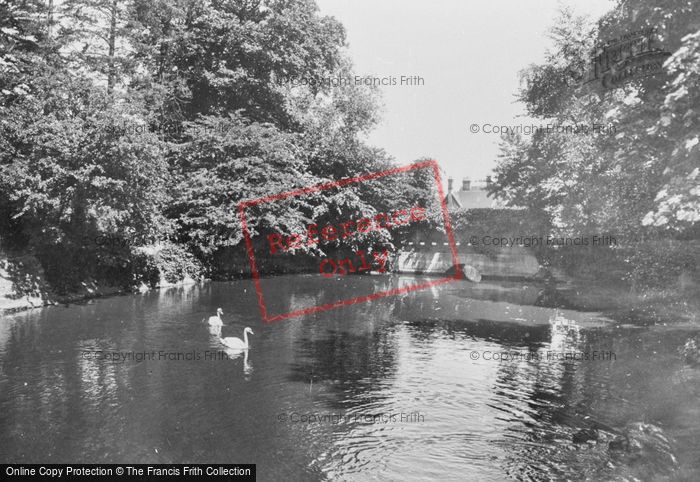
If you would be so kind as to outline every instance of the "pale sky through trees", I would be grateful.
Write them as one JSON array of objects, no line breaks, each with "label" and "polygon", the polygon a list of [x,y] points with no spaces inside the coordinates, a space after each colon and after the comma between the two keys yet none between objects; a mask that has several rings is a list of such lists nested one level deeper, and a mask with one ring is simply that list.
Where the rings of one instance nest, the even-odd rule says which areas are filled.
[{"label": "pale sky through trees", "polygon": [[542,62],[545,49],[550,43],[546,33],[551,26],[560,6],[572,6],[577,13],[588,13],[596,20],[613,5],[609,0],[566,1],[548,0],[506,0],[495,2],[464,0],[442,0],[434,2],[410,0],[317,0],[322,13],[335,16],[346,27],[350,53],[359,74],[378,76],[420,75],[426,80],[423,86],[383,86],[383,122],[370,134],[370,143],[385,148],[401,165],[427,155],[437,159],[447,175],[460,179],[465,176],[481,180],[495,165],[499,137],[495,134],[469,133],[471,123],[505,125],[530,124],[529,120],[515,117],[523,114],[523,106],[513,101],[518,85],[518,72],[529,64]]}]

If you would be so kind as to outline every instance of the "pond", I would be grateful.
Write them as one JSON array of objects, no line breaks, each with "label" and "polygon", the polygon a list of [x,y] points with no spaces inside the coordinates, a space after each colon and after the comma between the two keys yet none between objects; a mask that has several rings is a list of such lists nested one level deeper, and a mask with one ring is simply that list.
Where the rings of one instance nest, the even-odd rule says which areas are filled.
[{"label": "pond", "polygon": [[[600,312],[585,312],[548,306],[538,285],[511,282],[457,283],[263,325],[251,280],[202,284],[26,312],[0,318],[0,461],[22,463],[256,463],[260,480],[468,480],[624,479],[694,479],[700,471],[700,374],[678,354],[687,339],[698,335],[697,328],[685,326],[635,326],[634,320],[619,324]],[[415,282],[416,276],[349,276],[330,281],[304,276],[282,276],[265,280],[270,310],[293,310],[321,304],[343,292],[381,290]],[[253,329],[248,353],[227,351],[203,321],[220,307],[224,310],[223,336],[240,336],[247,325]]]}]

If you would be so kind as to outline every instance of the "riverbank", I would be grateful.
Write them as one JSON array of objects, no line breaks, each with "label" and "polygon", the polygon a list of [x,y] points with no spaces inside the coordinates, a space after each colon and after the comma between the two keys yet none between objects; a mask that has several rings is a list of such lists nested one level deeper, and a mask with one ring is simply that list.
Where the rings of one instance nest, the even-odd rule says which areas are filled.
[{"label": "riverbank", "polygon": [[155,289],[191,285],[198,281],[186,275],[176,281],[168,281],[163,275],[153,288],[143,283],[129,289],[104,283],[91,279],[85,279],[77,290],[62,294],[55,291],[47,280],[43,267],[36,257],[29,254],[0,252],[0,316],[31,309],[63,304],[76,303],[102,297],[128,294],[134,292],[143,292]]},{"label": "riverbank", "polygon": [[[600,269],[594,270],[595,276],[590,273],[566,274],[560,269],[552,268],[553,277],[542,277],[532,256],[521,257],[524,261],[508,272],[513,278],[501,279],[493,276],[504,263],[494,261],[486,271],[482,284],[474,284],[467,281],[440,288],[437,302],[421,305],[417,312],[424,318],[444,317],[457,319],[477,307],[473,304],[464,306],[463,300],[504,300],[525,306],[553,308],[583,312],[597,312],[618,323],[639,325],[672,324],[700,325],[700,297],[696,296],[697,284],[682,277],[662,288],[638,288],[610,275],[601,276]],[[178,257],[166,262],[168,278],[160,268],[151,284],[141,283],[128,287],[112,285],[89,278],[79,283],[77,290],[62,294],[57,292],[47,280],[41,264],[35,256],[19,252],[0,252],[0,315],[47,306],[81,302],[89,299],[147,291],[154,289],[191,285],[205,278],[191,278],[184,269],[178,269]],[[287,265],[261,266],[270,269],[275,273],[267,278],[283,276],[293,269],[310,272],[314,259],[293,263],[285,259]],[[212,279],[248,278],[251,273],[240,270],[212,272]],[[215,260],[218,266],[245,266],[248,260],[238,257]],[[498,279],[511,288],[504,291],[502,283],[498,283],[499,289],[492,289]],[[522,313],[517,319],[527,318]],[[391,263],[400,268],[399,262]]]}]

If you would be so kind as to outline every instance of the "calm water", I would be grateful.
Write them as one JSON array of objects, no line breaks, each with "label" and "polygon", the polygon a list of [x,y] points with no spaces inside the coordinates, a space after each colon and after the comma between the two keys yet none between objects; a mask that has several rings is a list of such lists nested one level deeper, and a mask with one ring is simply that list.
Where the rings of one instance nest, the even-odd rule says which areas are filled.
[{"label": "calm water", "polygon": [[[504,480],[593,479],[698,480],[700,471],[700,374],[681,359],[677,349],[698,332],[678,327],[641,327],[614,324],[602,314],[547,308],[538,286],[513,283],[453,284],[263,326],[250,280],[163,290],[147,294],[102,299],[88,304],[47,308],[0,319],[0,462],[84,463],[257,463],[260,480]],[[397,287],[415,280],[407,277],[356,277],[328,281],[296,276],[266,280],[269,309],[274,312],[334,301],[339,294]],[[248,357],[225,351],[201,320],[219,307],[224,308],[224,336],[241,336],[245,325],[255,330]],[[596,361],[547,359],[547,352],[593,352],[603,353]],[[112,361],[95,352],[156,353],[156,359]],[[627,434],[635,449],[614,451],[607,446],[617,435]],[[573,443],[574,434],[598,427],[598,442]],[[520,357],[498,362],[494,353]],[[171,357],[190,358],[157,360],[159,350]]]}]

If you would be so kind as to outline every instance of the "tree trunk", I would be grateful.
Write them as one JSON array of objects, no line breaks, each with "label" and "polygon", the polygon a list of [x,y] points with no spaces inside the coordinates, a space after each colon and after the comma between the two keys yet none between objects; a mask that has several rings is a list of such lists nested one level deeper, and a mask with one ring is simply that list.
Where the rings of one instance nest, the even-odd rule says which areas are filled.
[{"label": "tree trunk", "polygon": [[108,81],[108,93],[112,93],[116,79],[116,72],[114,58],[115,52],[117,13],[118,0],[112,0],[111,17],[109,37],[109,45],[108,60],[109,64]]},{"label": "tree trunk", "polygon": [[48,2],[47,15],[47,40],[50,42],[52,39],[53,15],[54,11],[53,3],[54,4],[53,0],[49,0]]}]

